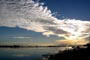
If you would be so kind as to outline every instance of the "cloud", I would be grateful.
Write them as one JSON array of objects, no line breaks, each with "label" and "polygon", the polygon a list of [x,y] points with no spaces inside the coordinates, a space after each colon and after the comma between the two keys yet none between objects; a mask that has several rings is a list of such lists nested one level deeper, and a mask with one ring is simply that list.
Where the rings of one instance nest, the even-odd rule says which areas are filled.
[{"label": "cloud", "polygon": [[[66,38],[67,40],[72,39],[76,40],[76,39],[80,37],[81,38],[85,37],[86,36],[90,36],[90,21],[85,21],[73,19],[65,19],[61,20],[56,18],[57,17],[52,16],[52,12],[46,7],[43,6],[43,4],[36,2],[35,2],[31,0],[0,0],[0,26],[14,27],[19,26],[17,27],[21,28],[34,31],[36,32],[40,32],[44,35],[48,36],[52,35],[56,35],[57,36]],[[22,38],[21,36],[20,38]]]},{"label": "cloud", "polygon": [[33,38],[31,37],[12,37],[15,38],[22,39],[29,38]]},{"label": "cloud", "polygon": [[84,40],[57,40],[56,42],[61,45],[84,45],[88,43],[88,41]]}]

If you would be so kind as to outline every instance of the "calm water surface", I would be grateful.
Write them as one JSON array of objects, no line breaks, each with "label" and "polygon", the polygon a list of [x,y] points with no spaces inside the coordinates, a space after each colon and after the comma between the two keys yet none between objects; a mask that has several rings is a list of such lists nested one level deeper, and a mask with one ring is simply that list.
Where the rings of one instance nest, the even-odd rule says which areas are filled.
[{"label": "calm water surface", "polygon": [[49,54],[53,54],[58,52],[58,50],[60,50],[64,48],[65,47],[53,47],[47,48],[43,47],[45,48],[0,48],[0,60],[36,60],[42,58],[42,55]]}]

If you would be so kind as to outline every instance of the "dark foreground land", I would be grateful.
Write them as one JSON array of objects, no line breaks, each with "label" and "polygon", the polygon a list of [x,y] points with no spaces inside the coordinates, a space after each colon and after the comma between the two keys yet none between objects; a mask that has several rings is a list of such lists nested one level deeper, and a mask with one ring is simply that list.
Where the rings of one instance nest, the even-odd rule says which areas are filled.
[{"label": "dark foreground land", "polygon": [[86,60],[90,60],[90,52],[89,54],[90,48],[90,44],[88,44],[84,46],[87,46],[87,48],[82,48],[78,47],[72,50],[68,50],[61,52],[58,53],[53,55],[50,55],[48,59],[46,60],[78,60],[79,58],[79,60],[83,59]]}]

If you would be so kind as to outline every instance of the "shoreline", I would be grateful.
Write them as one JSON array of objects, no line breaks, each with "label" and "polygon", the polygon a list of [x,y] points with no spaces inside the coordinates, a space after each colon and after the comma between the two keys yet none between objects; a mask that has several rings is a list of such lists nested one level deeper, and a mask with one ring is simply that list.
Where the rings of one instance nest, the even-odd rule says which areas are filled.
[{"label": "shoreline", "polygon": [[76,60],[81,59],[90,60],[87,58],[90,58],[89,56],[90,56],[89,52],[90,50],[90,44],[86,44],[88,45],[83,45],[88,48],[82,48],[78,46],[78,47],[70,50],[66,50],[61,52],[61,51],[55,54],[47,55],[44,56],[42,60],[46,59],[47,60],[66,60],[66,59],[70,60],[74,60],[75,59]]}]

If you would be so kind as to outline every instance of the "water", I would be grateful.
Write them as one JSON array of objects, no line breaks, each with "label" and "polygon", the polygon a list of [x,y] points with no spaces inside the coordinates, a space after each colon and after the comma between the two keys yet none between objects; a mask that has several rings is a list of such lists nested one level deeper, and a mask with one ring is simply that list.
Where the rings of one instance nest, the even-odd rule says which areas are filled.
[{"label": "water", "polygon": [[42,55],[49,54],[53,54],[59,52],[57,51],[64,48],[62,47],[49,47],[51,48],[47,47],[42,47],[44,48],[0,48],[0,60],[36,60],[42,58]]}]

